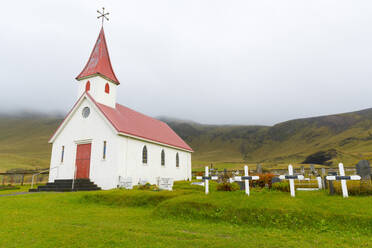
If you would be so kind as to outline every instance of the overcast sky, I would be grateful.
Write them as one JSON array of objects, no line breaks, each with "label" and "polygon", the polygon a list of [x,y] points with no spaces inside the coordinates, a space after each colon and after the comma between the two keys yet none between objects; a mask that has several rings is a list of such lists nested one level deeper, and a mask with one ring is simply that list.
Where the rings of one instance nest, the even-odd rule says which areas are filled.
[{"label": "overcast sky", "polygon": [[73,1],[27,0],[21,1],[2,1],[1,7],[0,70],[1,80],[0,111],[35,110],[42,111],[67,112],[76,100],[76,82],[74,78],[80,73],[88,59],[99,32],[100,23],[96,18],[96,10],[104,6],[110,13],[110,21],[105,24],[105,33],[114,70],[121,83],[118,90],[118,102],[150,116],[168,116],[192,120],[203,123],[230,124],[260,124],[269,125],[291,119],[352,111],[372,107],[372,1],[314,0],[264,0],[260,1],[236,0],[189,0]]}]

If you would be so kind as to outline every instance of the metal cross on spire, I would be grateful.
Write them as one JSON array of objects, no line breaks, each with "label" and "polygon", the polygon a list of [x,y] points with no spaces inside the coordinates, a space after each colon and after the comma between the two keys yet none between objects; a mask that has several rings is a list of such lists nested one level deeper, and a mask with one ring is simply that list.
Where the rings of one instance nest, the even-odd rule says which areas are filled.
[{"label": "metal cross on spire", "polygon": [[109,15],[109,12],[105,13],[105,9],[106,8],[102,7],[102,11],[101,13],[98,9],[97,12],[97,13],[101,14],[97,17],[97,19],[102,18],[102,28],[103,26],[104,20],[105,18],[108,22],[109,18],[106,16]]}]

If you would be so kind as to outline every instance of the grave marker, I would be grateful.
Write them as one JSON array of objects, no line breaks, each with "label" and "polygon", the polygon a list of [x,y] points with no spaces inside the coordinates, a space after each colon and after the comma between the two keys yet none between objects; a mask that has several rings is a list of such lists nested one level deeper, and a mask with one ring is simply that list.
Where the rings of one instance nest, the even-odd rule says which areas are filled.
[{"label": "grave marker", "polygon": [[259,178],[259,176],[249,176],[249,172],[248,167],[246,164],[244,167],[244,174],[246,175],[242,176],[237,176],[234,178],[236,181],[240,181],[244,180],[245,182],[245,191],[248,196],[250,195],[249,182],[249,180],[258,180]]},{"label": "grave marker", "polygon": [[209,180],[217,180],[218,178],[218,176],[209,176],[209,172],[208,167],[207,165],[205,168],[205,175],[203,176],[197,176],[196,179],[201,180],[205,181],[204,182],[205,190],[205,194],[208,194],[209,192]]},{"label": "grave marker", "polygon": [[323,188],[322,181],[321,177],[319,176],[317,177],[316,177],[318,184],[318,189],[322,189]]},{"label": "grave marker", "polygon": [[123,178],[124,177],[119,177],[119,181],[118,186],[119,188],[132,189],[133,189],[133,181],[131,177]]},{"label": "grave marker", "polygon": [[371,178],[371,168],[369,162],[366,160],[362,160],[358,162],[356,166],[356,170],[358,175],[362,177],[360,178],[363,180],[370,180]]},{"label": "grave marker", "polygon": [[295,193],[294,180],[295,179],[301,180],[305,178],[304,177],[303,175],[294,175],[293,173],[293,169],[292,165],[289,165],[288,168],[289,175],[280,175],[279,178],[283,180],[284,179],[289,180],[290,186],[291,197],[295,197]]},{"label": "grave marker", "polygon": [[310,167],[311,174],[316,175],[318,175],[318,173],[316,169],[315,168],[314,164],[311,164]]},{"label": "grave marker", "polygon": [[341,180],[341,185],[342,189],[343,197],[346,198],[348,197],[348,193],[346,180],[359,180],[362,178],[358,175],[346,176],[345,175],[344,167],[342,163],[339,163],[339,176],[326,176],[327,180]]},{"label": "grave marker", "polygon": [[257,164],[256,167],[256,173],[258,174],[262,174],[262,168],[261,164]]},{"label": "grave marker", "polygon": [[159,189],[161,190],[165,190],[172,191],[173,186],[173,182],[174,182],[173,178],[160,178],[159,181]]}]

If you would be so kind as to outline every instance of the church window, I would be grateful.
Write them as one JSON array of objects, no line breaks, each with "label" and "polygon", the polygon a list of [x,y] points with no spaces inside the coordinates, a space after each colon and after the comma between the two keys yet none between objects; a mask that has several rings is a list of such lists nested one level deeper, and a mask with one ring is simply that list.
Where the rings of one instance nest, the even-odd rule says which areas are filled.
[{"label": "church window", "polygon": [[177,152],[176,157],[176,167],[179,167],[179,155]]},{"label": "church window", "polygon": [[161,165],[164,166],[165,166],[165,153],[163,149],[161,152]]},{"label": "church window", "polygon": [[148,159],[148,155],[147,148],[146,146],[143,147],[142,156],[142,160],[143,164],[147,164]]},{"label": "church window", "polygon": [[86,85],[85,86],[85,91],[90,91],[90,81],[87,81]]},{"label": "church window", "polygon": [[82,111],[82,115],[85,119],[86,118],[89,116],[90,112],[90,111],[89,107],[84,107]]},{"label": "church window", "polygon": [[61,163],[63,163],[64,159],[64,154],[65,146],[62,146],[61,157]]},{"label": "church window", "polygon": [[106,155],[107,143],[105,140],[103,143],[103,159],[105,160],[106,159]]},{"label": "church window", "polygon": [[105,89],[105,93],[109,94],[110,90],[109,84],[107,83],[106,82]]}]

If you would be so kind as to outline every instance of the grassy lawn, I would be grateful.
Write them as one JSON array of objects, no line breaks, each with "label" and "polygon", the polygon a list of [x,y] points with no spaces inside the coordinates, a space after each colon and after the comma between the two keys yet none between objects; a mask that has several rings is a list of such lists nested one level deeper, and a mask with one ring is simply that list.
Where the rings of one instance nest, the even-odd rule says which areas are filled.
[{"label": "grassy lawn", "polygon": [[287,193],[264,190],[252,190],[251,196],[247,197],[241,192],[216,192],[213,184],[210,195],[204,196],[202,187],[189,185],[189,183],[176,183],[174,192],[158,192],[135,190],[117,190],[94,192],[54,193],[40,193],[24,195],[0,197],[0,247],[172,247],[372,247],[372,197],[352,197],[345,199],[339,196],[328,196],[326,192],[299,192],[293,200]]}]

